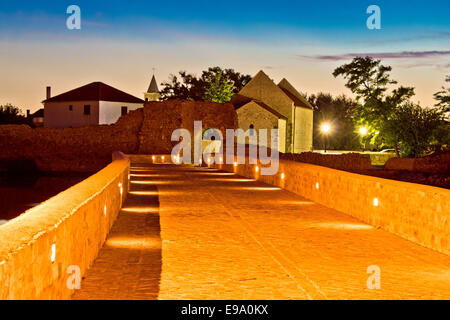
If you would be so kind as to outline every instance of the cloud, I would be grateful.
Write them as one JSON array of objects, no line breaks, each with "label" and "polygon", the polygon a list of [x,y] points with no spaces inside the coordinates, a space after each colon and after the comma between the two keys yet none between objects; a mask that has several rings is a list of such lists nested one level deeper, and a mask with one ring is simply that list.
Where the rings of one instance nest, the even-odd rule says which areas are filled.
[{"label": "cloud", "polygon": [[336,61],[347,60],[352,59],[356,57],[366,56],[370,56],[377,59],[401,59],[422,58],[439,57],[446,56],[450,56],[450,51],[441,51],[435,50],[433,51],[412,51],[390,52],[368,53],[350,53],[335,55],[315,55],[311,56],[301,55],[297,55],[297,57],[304,58],[308,58],[316,60],[327,61]]}]

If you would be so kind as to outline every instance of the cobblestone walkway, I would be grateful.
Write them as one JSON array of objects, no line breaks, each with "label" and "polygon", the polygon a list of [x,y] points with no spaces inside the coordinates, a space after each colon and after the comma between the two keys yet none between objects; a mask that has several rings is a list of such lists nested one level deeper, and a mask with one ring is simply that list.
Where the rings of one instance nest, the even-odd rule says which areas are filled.
[{"label": "cobblestone walkway", "polygon": [[[133,164],[131,192],[124,208],[96,261],[82,282],[82,289],[73,296],[77,299],[450,299],[450,257],[420,246],[391,234],[371,227],[349,216],[314,203],[289,192],[231,174],[207,169],[183,168],[165,165],[141,165]],[[367,289],[368,266],[377,266],[380,270],[381,289]]]}]

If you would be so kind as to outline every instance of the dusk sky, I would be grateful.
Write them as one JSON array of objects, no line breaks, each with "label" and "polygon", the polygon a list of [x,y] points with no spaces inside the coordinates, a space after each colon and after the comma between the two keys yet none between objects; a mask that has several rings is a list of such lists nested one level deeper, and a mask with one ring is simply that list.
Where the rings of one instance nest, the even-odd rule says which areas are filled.
[{"label": "dusk sky", "polygon": [[[11,103],[24,109],[38,110],[45,95],[45,86],[51,85],[53,96],[93,81],[101,81],[142,98],[151,78],[153,67],[159,84],[182,69],[197,74],[208,67],[217,65],[253,75],[262,69],[278,83],[284,76],[301,92],[311,94],[319,91],[351,95],[342,78],[335,79],[331,74],[337,66],[350,61],[354,55],[373,55],[394,68],[392,75],[400,84],[417,88],[415,100],[426,106],[434,104],[433,95],[444,83],[445,76],[450,74],[450,0],[376,1],[372,0],[322,1],[160,1],[20,1],[0,0],[0,104]],[[73,3],[81,8],[82,30],[66,29],[67,7]],[[374,4],[381,8],[381,30],[370,30],[366,27],[367,7]]]}]

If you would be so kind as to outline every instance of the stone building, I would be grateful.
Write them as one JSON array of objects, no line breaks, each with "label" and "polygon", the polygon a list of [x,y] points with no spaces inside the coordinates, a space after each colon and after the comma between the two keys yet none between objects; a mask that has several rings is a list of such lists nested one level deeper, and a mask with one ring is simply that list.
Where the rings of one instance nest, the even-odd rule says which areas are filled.
[{"label": "stone building", "polygon": [[[244,130],[253,129],[250,131],[257,135],[260,129],[267,129],[269,133],[271,129],[278,129],[278,147],[280,152],[288,152],[299,153],[312,150],[313,142],[313,108],[309,102],[284,78],[277,86],[263,71],[259,71],[245,87],[237,94],[233,97],[231,102],[237,110],[238,120],[238,127]],[[270,145],[270,136],[268,140]]]},{"label": "stone building", "polygon": [[44,123],[44,127],[58,128],[79,127],[91,125],[97,125],[114,124],[122,115],[126,114],[130,111],[143,107],[144,101],[136,97],[105,84],[101,82],[94,82],[89,84],[56,96],[51,98],[51,88],[47,86],[47,99],[43,101],[45,114]]}]

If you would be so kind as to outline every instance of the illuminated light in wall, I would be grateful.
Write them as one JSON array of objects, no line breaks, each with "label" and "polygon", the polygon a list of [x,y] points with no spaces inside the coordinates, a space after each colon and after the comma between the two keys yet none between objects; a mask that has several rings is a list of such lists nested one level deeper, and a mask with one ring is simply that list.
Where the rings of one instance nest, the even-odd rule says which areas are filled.
[{"label": "illuminated light in wall", "polygon": [[104,206],[104,216],[106,216],[107,210],[106,203]]},{"label": "illuminated light in wall", "polygon": [[224,163],[223,162],[223,157],[220,157],[220,164]]},{"label": "illuminated light in wall", "polygon": [[148,207],[130,207],[126,208],[122,208],[122,211],[130,213],[138,213],[142,214],[151,213],[158,213],[159,211],[159,209],[158,208]]},{"label": "illuminated light in wall", "polygon": [[56,243],[52,244],[51,249],[51,262],[53,263],[55,262],[56,254],[56,244],[54,244]]},{"label": "illuminated light in wall", "polygon": [[374,198],[373,201],[373,205],[376,207],[380,206],[379,205],[379,199],[378,198]]},{"label": "illuminated light in wall", "polygon": [[373,227],[369,225],[364,224],[348,223],[331,222],[333,223],[324,222],[326,223],[312,223],[309,227],[318,228],[330,229],[343,230],[368,230],[373,229]]},{"label": "illuminated light in wall", "polygon": [[257,165],[255,168],[255,172],[258,173],[259,172],[259,168]]},{"label": "illuminated light in wall", "polygon": [[320,182],[317,182],[316,185],[316,189],[319,190],[319,186],[320,188],[319,183]]},{"label": "illuminated light in wall", "polygon": [[117,248],[134,249],[138,250],[160,248],[161,246],[161,240],[157,237],[150,237],[109,237],[105,243],[105,246],[110,247]]},{"label": "illuminated light in wall", "polygon": [[240,190],[257,191],[279,191],[283,189],[276,187],[230,187],[230,189]]},{"label": "illuminated light in wall", "polygon": [[144,180],[140,181],[132,181],[129,183],[133,184],[144,185],[155,185],[172,184],[182,184],[182,181],[164,180],[151,181],[149,180]]},{"label": "illuminated light in wall", "polygon": [[234,167],[237,167],[238,165],[238,163],[236,162],[234,162]]},{"label": "illuminated light in wall", "polygon": [[156,157],[154,156],[152,156],[152,160],[155,161],[156,159]]},{"label": "illuminated light in wall", "polygon": [[120,189],[120,195],[123,195],[123,188],[122,183],[119,183],[118,185]]},{"label": "illuminated light in wall", "polygon": [[165,156],[161,156],[163,157],[161,158],[164,163],[165,160]]},{"label": "illuminated light in wall", "polygon": [[158,191],[131,191],[130,193],[131,195],[142,196],[156,196],[158,195]]},{"label": "illuminated light in wall", "polygon": [[207,162],[209,163],[207,164],[211,164],[211,158],[208,158]]},{"label": "illuminated light in wall", "polygon": [[285,179],[285,175],[283,172],[281,175],[281,179],[284,180]]}]

